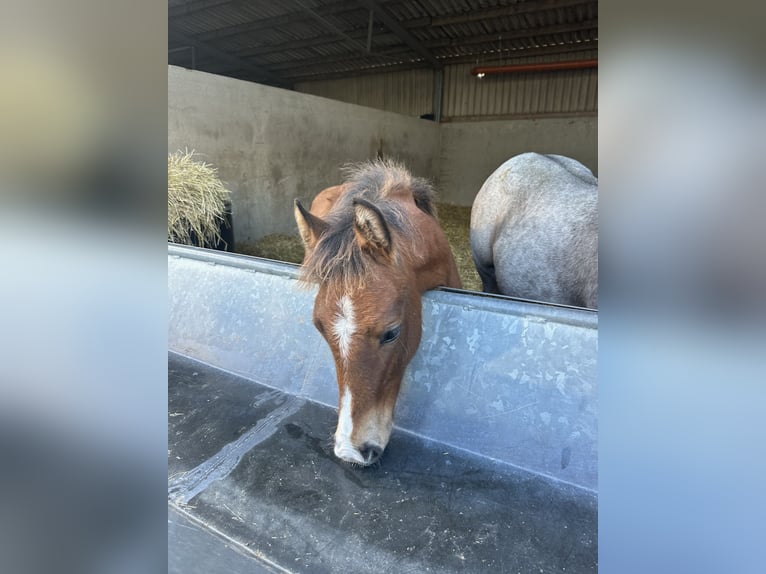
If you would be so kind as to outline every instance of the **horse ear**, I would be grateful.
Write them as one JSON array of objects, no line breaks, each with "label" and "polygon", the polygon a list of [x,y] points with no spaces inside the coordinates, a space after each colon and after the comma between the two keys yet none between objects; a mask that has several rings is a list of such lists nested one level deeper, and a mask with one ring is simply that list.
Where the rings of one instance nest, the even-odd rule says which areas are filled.
[{"label": "horse ear", "polygon": [[372,204],[365,200],[357,198],[353,201],[355,217],[354,218],[354,230],[357,238],[362,248],[383,252],[387,256],[391,251],[392,244],[390,230],[380,210]]},{"label": "horse ear", "polygon": [[304,208],[298,199],[294,199],[294,214],[304,246],[308,250],[313,248],[327,227],[327,223],[320,218],[312,214]]}]

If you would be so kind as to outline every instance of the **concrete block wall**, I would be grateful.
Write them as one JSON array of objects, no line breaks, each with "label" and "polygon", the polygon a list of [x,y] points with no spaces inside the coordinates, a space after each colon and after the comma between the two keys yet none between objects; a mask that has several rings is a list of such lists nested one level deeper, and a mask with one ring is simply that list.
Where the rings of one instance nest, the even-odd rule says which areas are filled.
[{"label": "concrete block wall", "polygon": [[340,165],[375,158],[379,155],[392,156],[404,162],[416,176],[433,178],[437,171],[439,128],[434,122],[187,69],[168,66],[168,150],[193,149],[206,161],[217,167],[221,178],[232,192],[233,222],[236,242],[253,242],[270,233],[296,233],[292,201],[297,197],[307,203],[321,190],[340,181]]},{"label": "concrete block wall", "polygon": [[484,181],[503,163],[512,156],[526,152],[550,153],[568,156],[580,161],[596,175],[598,167],[597,128],[597,116],[586,117],[523,119],[513,120],[460,122],[440,124],[440,152],[436,179],[442,200],[451,203],[470,206]]},{"label": "concrete block wall", "polygon": [[431,121],[177,67],[168,66],[168,150],[193,149],[218,168],[220,177],[232,192],[235,242],[253,242],[270,233],[296,233],[291,204],[296,197],[307,203],[321,190],[341,180],[340,165],[385,155],[399,158],[415,174],[435,181],[442,201],[469,206],[486,178],[509,157],[527,151],[563,154],[577,159],[597,174],[597,117],[549,118],[460,122],[437,124]]}]

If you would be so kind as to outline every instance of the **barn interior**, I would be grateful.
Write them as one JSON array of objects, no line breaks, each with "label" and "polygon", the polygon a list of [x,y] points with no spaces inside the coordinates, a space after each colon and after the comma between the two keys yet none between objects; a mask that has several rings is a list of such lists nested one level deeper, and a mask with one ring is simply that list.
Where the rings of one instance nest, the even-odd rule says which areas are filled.
[{"label": "barn interior", "polygon": [[584,0],[475,1],[292,0],[285,2],[221,0],[169,0],[168,151],[191,150],[214,166],[232,194],[231,216],[237,252],[297,262],[302,254],[292,214],[294,197],[307,204],[321,190],[339,182],[343,165],[386,156],[402,161],[416,176],[430,178],[440,194],[442,224],[447,231],[467,289],[480,289],[467,242],[471,203],[486,178],[507,159],[521,152],[557,153],[577,159],[597,175],[597,94],[598,3]]}]

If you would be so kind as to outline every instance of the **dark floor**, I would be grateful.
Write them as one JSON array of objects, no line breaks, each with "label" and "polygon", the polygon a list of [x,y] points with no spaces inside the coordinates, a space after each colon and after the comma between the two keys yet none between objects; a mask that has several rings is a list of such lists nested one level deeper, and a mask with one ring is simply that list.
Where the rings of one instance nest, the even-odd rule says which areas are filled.
[{"label": "dark floor", "polygon": [[597,498],[591,493],[447,447],[395,431],[378,467],[356,469],[334,458],[331,441],[336,415],[335,410],[297,398],[172,354],[169,359],[169,567],[171,572],[203,571],[208,572],[282,571],[316,573],[409,572],[597,572]]}]

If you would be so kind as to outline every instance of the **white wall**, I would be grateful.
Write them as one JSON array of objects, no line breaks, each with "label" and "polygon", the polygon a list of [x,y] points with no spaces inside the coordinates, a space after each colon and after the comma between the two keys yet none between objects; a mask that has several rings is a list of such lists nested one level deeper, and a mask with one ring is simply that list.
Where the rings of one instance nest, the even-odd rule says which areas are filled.
[{"label": "white wall", "polygon": [[233,193],[233,223],[236,242],[256,240],[269,233],[296,233],[292,204],[296,196],[307,204],[321,190],[340,181],[339,167],[346,163],[375,158],[379,153],[402,160],[415,175],[432,178],[437,173],[439,126],[429,121],[196,71],[170,66],[168,72],[168,150],[192,149],[201,154],[201,158],[217,167],[221,178]]}]

